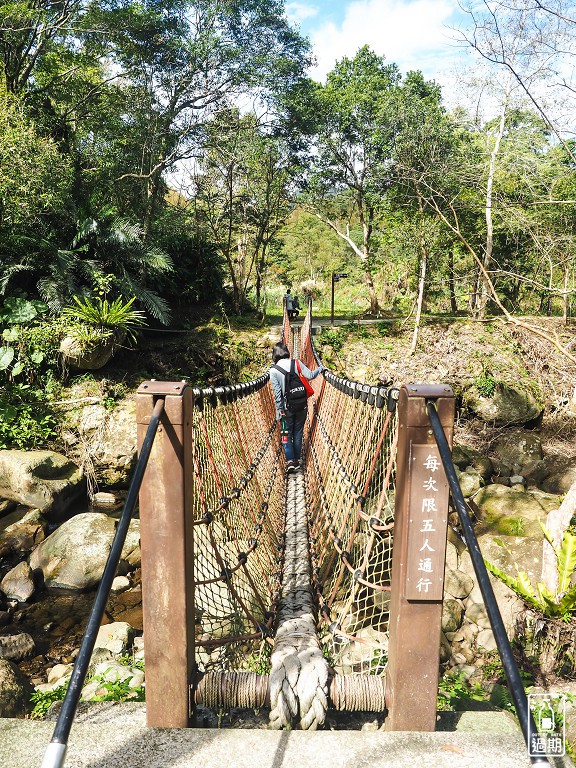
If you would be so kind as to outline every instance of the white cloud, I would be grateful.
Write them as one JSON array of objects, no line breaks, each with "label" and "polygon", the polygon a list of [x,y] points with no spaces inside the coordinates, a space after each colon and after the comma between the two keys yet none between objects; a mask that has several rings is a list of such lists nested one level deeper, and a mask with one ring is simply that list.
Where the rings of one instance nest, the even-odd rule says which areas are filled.
[{"label": "white cloud", "polygon": [[451,39],[451,34],[447,26],[451,15],[458,10],[454,0],[414,0],[410,3],[399,0],[355,0],[347,6],[342,24],[327,22],[312,32],[311,37],[318,64],[312,71],[310,76],[322,81],[338,60],[345,56],[353,57],[359,48],[366,44],[379,55],[384,55],[387,61],[397,63],[402,71],[421,68],[426,76],[431,77],[444,67],[445,63],[456,56],[458,51]]},{"label": "white cloud", "polygon": [[316,6],[302,2],[295,2],[288,2],[285,7],[288,20],[292,23],[300,24],[303,20],[317,16],[320,10]]}]

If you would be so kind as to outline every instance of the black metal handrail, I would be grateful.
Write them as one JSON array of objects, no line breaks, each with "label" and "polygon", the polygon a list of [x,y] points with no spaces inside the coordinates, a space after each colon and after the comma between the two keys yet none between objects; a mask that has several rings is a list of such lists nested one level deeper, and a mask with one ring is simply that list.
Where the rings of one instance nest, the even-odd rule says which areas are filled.
[{"label": "black metal handrail", "polygon": [[46,751],[40,768],[63,768],[69,735],[96,640],[119,562],[150,454],[164,407],[164,399],[157,399],[141,448],[139,457],[115,534],[110,551],[88,620],[83,638],[53,734],[51,741]]},{"label": "black metal handrail", "polygon": [[531,762],[543,766],[550,766],[548,759],[542,755],[540,748],[544,742],[538,731],[532,714],[529,708],[528,701],[512,649],[474,529],[471,522],[452,459],[451,452],[433,400],[427,400],[427,412],[450,488],[452,499],[458,513],[466,544],[470,555],[489,619],[522,732],[529,751]]}]

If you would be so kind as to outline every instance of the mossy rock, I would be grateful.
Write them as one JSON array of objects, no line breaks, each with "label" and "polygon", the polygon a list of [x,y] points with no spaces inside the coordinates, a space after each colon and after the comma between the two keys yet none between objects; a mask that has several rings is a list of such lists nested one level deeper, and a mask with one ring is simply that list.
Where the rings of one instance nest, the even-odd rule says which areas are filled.
[{"label": "mossy rock", "polygon": [[536,420],[541,414],[544,407],[544,400],[542,394],[536,386],[524,387],[519,379],[518,383],[498,382],[490,396],[481,393],[476,384],[472,382],[463,390],[463,399],[467,408],[484,421],[498,426],[511,425],[520,425]]},{"label": "mossy rock", "polygon": [[67,336],[62,341],[60,347],[60,352],[66,365],[79,370],[97,370],[101,368],[110,360],[114,353],[115,349],[115,340],[112,338],[107,338],[94,345],[87,345],[79,339],[73,336]]},{"label": "mossy rock", "polygon": [[542,533],[538,520],[545,522],[548,512],[559,507],[559,500],[558,496],[534,490],[526,491],[516,490],[500,484],[491,484],[481,489],[474,498],[475,503],[480,511],[480,521],[477,528],[477,534],[489,533],[496,535],[528,537],[535,536],[541,539]]}]

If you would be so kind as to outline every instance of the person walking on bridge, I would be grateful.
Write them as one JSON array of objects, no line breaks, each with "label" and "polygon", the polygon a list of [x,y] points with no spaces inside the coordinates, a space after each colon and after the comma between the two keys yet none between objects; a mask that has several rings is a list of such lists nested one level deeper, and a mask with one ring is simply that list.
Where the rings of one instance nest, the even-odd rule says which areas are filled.
[{"label": "person walking on bridge", "polygon": [[325,366],[321,365],[312,371],[299,360],[291,360],[288,346],[280,342],[274,345],[272,353],[272,365],[269,372],[276,408],[276,418],[279,423],[283,418],[287,429],[287,441],[282,443],[286,460],[286,472],[291,473],[300,468],[303,434],[307,414],[306,391],[302,384],[303,396],[299,393],[292,397],[292,389],[297,389],[291,385],[291,379],[293,375],[310,380],[314,379],[325,370]]},{"label": "person walking on bridge", "polygon": [[293,297],[291,293],[291,289],[288,288],[283,298],[285,304],[288,317],[291,320],[293,316]]}]

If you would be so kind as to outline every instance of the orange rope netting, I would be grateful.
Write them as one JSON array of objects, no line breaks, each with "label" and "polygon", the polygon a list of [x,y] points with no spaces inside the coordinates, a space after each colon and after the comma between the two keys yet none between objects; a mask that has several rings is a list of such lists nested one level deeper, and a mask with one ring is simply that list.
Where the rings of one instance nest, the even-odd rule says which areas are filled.
[{"label": "orange rope netting", "polygon": [[[274,632],[274,620],[281,591],[284,550],[285,493],[284,462],[267,373],[253,382],[215,389],[195,390],[194,428],[195,612],[199,670],[255,668],[255,646]],[[312,381],[315,394],[310,398],[305,441],[306,465],[304,479],[307,507],[311,570],[319,618],[325,628],[324,641],[333,666],[340,672],[383,673],[387,656],[387,633],[391,567],[395,469],[396,421],[393,391],[352,382],[327,371]],[[318,362],[313,348],[310,310],[299,332],[293,333],[285,311],[282,339],[311,370]]]}]

